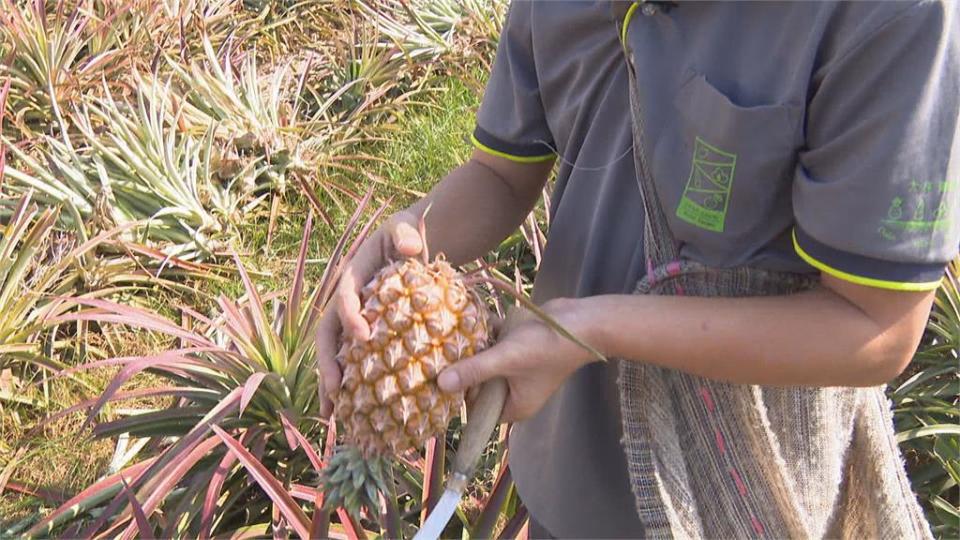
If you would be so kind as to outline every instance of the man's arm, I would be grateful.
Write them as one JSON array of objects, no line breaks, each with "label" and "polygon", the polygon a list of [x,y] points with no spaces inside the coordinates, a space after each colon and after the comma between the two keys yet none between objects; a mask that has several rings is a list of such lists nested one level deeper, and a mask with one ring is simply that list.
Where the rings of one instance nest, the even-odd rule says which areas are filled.
[{"label": "man's arm", "polygon": [[811,291],[789,296],[725,298],[602,296],[584,300],[571,314],[597,346],[611,355],[655,364],[729,382],[767,385],[866,386],[882,384],[896,377],[908,364],[923,332],[935,292],[892,291],[854,284],[823,275],[823,285]]},{"label": "man's arm", "polygon": [[487,253],[517,228],[536,204],[552,168],[553,160],[531,163],[519,163],[475,149],[470,160],[450,173],[428,195],[406,210],[409,215],[420,216],[429,204],[430,209],[426,222],[430,253],[444,253],[453,265],[463,264]]},{"label": "man's arm", "polygon": [[[639,295],[607,295],[576,299],[559,299],[548,302],[542,307],[566,328],[608,356],[653,364],[731,383],[777,386],[870,386],[882,384],[898,375],[910,361],[925,326],[934,292],[900,292],[857,285],[824,275],[822,287],[795,295],[739,298],[715,298]],[[506,324],[496,345],[441,372],[438,383],[446,391],[459,391],[498,376],[505,376],[510,389],[502,421],[518,421],[533,415],[572,372],[597,359],[534,318],[527,317],[517,324]]]}]

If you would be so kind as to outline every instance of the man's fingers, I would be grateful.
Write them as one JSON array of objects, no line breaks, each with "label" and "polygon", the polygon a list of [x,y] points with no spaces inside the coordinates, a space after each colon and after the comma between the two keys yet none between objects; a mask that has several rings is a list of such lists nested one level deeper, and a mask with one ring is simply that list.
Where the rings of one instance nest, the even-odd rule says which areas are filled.
[{"label": "man's fingers", "polygon": [[420,254],[423,249],[422,240],[416,227],[408,221],[398,221],[391,229],[391,237],[394,248],[400,256],[411,257]]},{"label": "man's fingers", "polygon": [[339,326],[336,317],[325,317],[320,325],[317,342],[317,361],[323,381],[324,389],[328,395],[335,394],[339,388],[341,375],[339,366],[336,360],[337,350],[337,337]]},{"label": "man's fingers", "polygon": [[490,336],[496,340],[500,337],[506,320],[494,314],[488,318],[488,325]]},{"label": "man's fingers", "polygon": [[359,294],[361,286],[356,277],[354,271],[348,271],[343,275],[338,291],[336,305],[337,313],[345,331],[360,340],[368,340],[370,332],[368,322],[361,316],[361,304]]},{"label": "man's fingers", "polygon": [[332,400],[339,390],[341,375],[340,368],[336,361],[338,335],[339,331],[339,321],[335,313],[329,313],[321,320],[316,339],[316,362],[322,386],[320,398],[320,415],[327,418],[332,412],[333,406]]},{"label": "man's fingers", "polygon": [[462,360],[442,371],[438,377],[437,382],[441,390],[452,393],[462,391],[486,381],[500,374],[500,366],[502,357],[496,347]]},{"label": "man's fingers", "polygon": [[512,399],[508,396],[501,414],[500,423],[513,423],[524,419],[525,417],[519,413]]}]

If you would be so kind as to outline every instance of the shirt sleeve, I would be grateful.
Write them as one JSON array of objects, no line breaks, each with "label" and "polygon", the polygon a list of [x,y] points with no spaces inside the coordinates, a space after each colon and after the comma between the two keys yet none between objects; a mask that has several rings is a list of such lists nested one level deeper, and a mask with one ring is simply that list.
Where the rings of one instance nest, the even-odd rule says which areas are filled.
[{"label": "shirt sleeve", "polygon": [[848,49],[824,60],[815,74],[806,117],[806,145],[799,156],[792,190],[795,219],[794,246],[799,256],[820,271],[859,284],[897,290],[929,290],[939,286],[946,263],[957,255],[960,244],[960,103],[960,42],[956,2],[923,2],[902,11]]},{"label": "shirt sleeve", "polygon": [[501,35],[494,63],[476,119],[476,126],[471,140],[477,148],[488,153],[519,162],[532,162],[545,161],[554,157],[554,142],[546,121],[533,54],[531,21],[534,2],[512,2]]}]

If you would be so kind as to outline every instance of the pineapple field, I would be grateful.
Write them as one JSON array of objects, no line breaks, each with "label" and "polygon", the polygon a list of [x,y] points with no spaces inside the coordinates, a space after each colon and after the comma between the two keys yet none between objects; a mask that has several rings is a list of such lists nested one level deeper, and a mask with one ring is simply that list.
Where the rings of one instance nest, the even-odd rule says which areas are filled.
[{"label": "pineapple field", "polygon": [[[455,270],[440,258],[398,261],[383,269],[363,291],[364,312],[373,332],[369,341],[345,340],[337,357],[344,374],[334,418],[324,412],[314,339],[345,264],[385,216],[410,204],[470,153],[469,135],[507,7],[506,0],[0,0],[0,538],[58,537],[187,538],[413,538],[466,453],[475,469],[442,538],[526,538],[528,517],[507,468],[509,425],[474,433],[461,396],[441,396],[434,381],[443,366],[482,349],[494,338],[490,318],[526,300],[546,242],[548,190],[524,224],[485,258]],[[889,387],[900,441],[917,495],[938,538],[960,536],[960,264],[957,260],[940,290],[920,349],[908,370]]]}]

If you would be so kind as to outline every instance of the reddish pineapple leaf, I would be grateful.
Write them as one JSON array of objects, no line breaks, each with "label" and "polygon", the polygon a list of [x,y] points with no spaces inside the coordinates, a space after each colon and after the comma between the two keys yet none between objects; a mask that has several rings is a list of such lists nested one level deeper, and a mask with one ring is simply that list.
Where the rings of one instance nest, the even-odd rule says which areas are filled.
[{"label": "reddish pineapple leaf", "polygon": [[120,490],[121,481],[126,477],[136,477],[155,462],[156,458],[150,458],[98,481],[64,503],[23,534],[27,537],[32,537],[40,535],[49,535],[54,529],[65,521],[83,513],[100,503],[108,499]]},{"label": "reddish pineapple leaf", "polygon": [[313,215],[311,211],[308,215],[297,259],[292,287],[287,300],[286,316],[287,320],[286,328],[293,328],[296,322],[296,318],[301,310],[306,264],[306,259],[310,235],[312,231],[313,221]]},{"label": "reddish pineapple leaf", "polygon": [[201,506],[196,502],[209,487],[216,468],[205,467],[201,469],[195,469],[188,474],[177,488],[181,495],[176,506],[165,507],[157,516],[157,520],[161,522],[163,526],[158,537],[165,539],[183,537],[182,527],[185,519],[191,522],[200,514]]},{"label": "reddish pineapple leaf", "polygon": [[498,538],[503,540],[510,539],[526,540],[527,536],[528,512],[525,507],[521,505],[517,510],[513,517],[506,523]]},{"label": "reddish pineapple leaf", "polygon": [[[111,402],[149,397],[173,396],[182,397],[201,397],[211,395],[215,392],[199,388],[166,387],[140,389],[126,392],[118,392],[109,400]],[[97,397],[88,399],[60,411],[45,418],[27,433],[27,438],[37,436],[40,429],[57,420],[79,411],[93,406],[101,398]]]},{"label": "reddish pineapple leaf", "polygon": [[513,488],[513,483],[510,472],[508,467],[501,467],[498,476],[490,493],[483,505],[481,512],[474,524],[469,535],[473,538],[492,538],[496,526],[499,521],[505,501]]},{"label": "reddish pineapple leaf", "polygon": [[122,490],[129,502],[134,516],[136,525],[139,533],[139,537],[148,540],[155,540],[154,532],[152,527],[149,523],[141,505],[134,494],[133,494],[125,480],[121,478]]},{"label": "reddish pineapple leaf", "polygon": [[[315,500],[315,510],[311,526],[311,538],[327,538],[330,527],[330,513],[324,510],[324,495],[321,490],[318,494]],[[323,451],[323,460],[320,460],[320,467],[314,465],[318,474],[321,470],[324,463],[329,461],[332,456],[337,437],[336,423],[331,417],[327,423],[327,434]]]},{"label": "reddish pineapple leaf", "polygon": [[[319,472],[323,467],[323,462],[308,440],[292,423],[289,419],[287,414],[284,411],[281,415],[281,420],[287,433],[292,436],[305,453],[316,471]],[[296,446],[291,445],[291,449],[296,449]]]},{"label": "reddish pineapple leaf", "polygon": [[212,327],[216,325],[211,319],[199,313],[188,306],[178,304],[177,307],[181,312],[182,316],[186,316],[193,319],[192,324],[199,322],[208,327]]},{"label": "reddish pineapple leaf", "polygon": [[291,450],[295,450],[300,446],[300,441],[293,432],[297,431],[289,417],[289,413],[286,409],[279,412],[280,415],[284,434],[288,446]]},{"label": "reddish pineapple leaf", "polygon": [[158,315],[142,309],[104,300],[84,298],[64,298],[68,300],[95,309],[81,312],[62,315],[52,319],[50,323],[56,323],[74,321],[112,322],[126,325],[131,327],[157,331],[175,338],[180,338],[199,347],[218,347],[207,338],[199,334],[185,330],[180,326]]},{"label": "reddish pineapple leaf", "polygon": [[311,487],[300,484],[292,484],[289,491],[291,496],[295,498],[313,502],[317,496],[321,496],[322,492],[316,488]]},{"label": "reddish pineapple leaf", "polygon": [[249,276],[237,253],[233,253],[233,257],[246,292],[247,300],[248,298],[247,306],[253,315],[253,321],[256,326],[258,331],[257,335],[266,337],[272,334],[272,328],[269,323],[269,319],[264,309],[264,303],[255,285]]},{"label": "reddish pineapple leaf", "polygon": [[[219,439],[212,436],[198,444],[182,459],[175,460],[158,475],[162,479],[156,487],[148,486],[150,493],[142,507],[143,515],[148,516],[156,510],[163,501],[173,490],[182,478],[202,459],[208,456],[211,450],[222,443]],[[137,536],[137,523],[131,523],[120,537],[123,540],[131,540]]]},{"label": "reddish pineapple leaf", "polygon": [[122,368],[120,372],[113,378],[101,395],[100,399],[91,407],[84,425],[85,428],[91,423],[96,415],[102,408],[128,380],[145,369],[150,368],[157,368],[163,366],[191,364],[200,365],[179,351],[169,351],[160,354],[143,357],[136,359]]},{"label": "reddish pineapple leaf", "polygon": [[[197,352],[202,352],[210,349],[201,349],[193,348],[168,351],[156,355],[144,357],[131,357],[117,358],[85,363],[79,366],[59,370],[47,378],[51,380],[69,376],[76,372],[93,369],[99,367],[120,364],[124,366],[111,382],[107,389],[96,400],[89,412],[84,427],[88,426],[99,411],[108,402],[114,400],[118,389],[130,378],[144,369],[177,366],[193,366],[206,367],[204,364],[182,355]],[[41,385],[43,381],[36,381],[34,385]]]},{"label": "reddish pineapple leaf", "polygon": [[[133,482],[133,487],[140,487],[142,479],[146,479],[142,485],[147,488],[163,480],[163,472],[171,462],[184,461],[186,456],[196,447],[208,432],[212,424],[219,422],[237,408],[241,389],[236,387],[229,393],[192,429],[153,461],[148,469],[144,470]],[[116,497],[99,518],[87,528],[83,536],[93,536],[119,508],[124,498]],[[150,512],[151,499],[148,499],[145,505],[146,512]],[[123,523],[119,521],[107,530],[112,531]]]},{"label": "reddish pineapple leaf", "polygon": [[328,226],[333,227],[335,224],[327,212],[325,206],[320,200],[316,193],[301,175],[295,175],[295,180],[300,184],[301,190],[306,197],[311,206],[320,216],[327,225]]},{"label": "reddish pineapple leaf", "polygon": [[60,504],[67,500],[68,496],[65,492],[56,491],[46,488],[34,486],[19,482],[13,481],[9,481],[3,489],[31,496],[51,503]]},{"label": "reddish pineapple leaf", "polygon": [[[6,113],[6,104],[7,96],[13,79],[8,78],[0,92],[0,133],[2,133],[3,123]],[[2,140],[0,140],[0,188],[3,185],[6,160],[6,147]]]},{"label": "reddish pineapple leaf", "polygon": [[286,525],[285,521],[282,516],[279,507],[274,503],[271,509],[271,531],[273,540],[289,540],[289,529]]},{"label": "reddish pineapple leaf", "polygon": [[[214,513],[220,494],[223,485],[229,472],[236,460],[235,455],[231,452],[226,452],[217,466],[205,495],[201,513],[201,530],[198,538],[205,539],[210,538],[214,517]],[[244,433],[241,439],[241,444],[245,444],[252,431],[252,430]]]},{"label": "reddish pineapple leaf", "polygon": [[203,274],[204,278],[215,279],[224,279],[216,274],[213,267],[209,265],[185,260],[165,253],[158,249],[134,242],[124,242],[123,247],[133,253],[146,256],[158,261],[162,261],[164,265],[178,268]]},{"label": "reddish pineapple leaf", "polygon": [[281,513],[299,535],[304,538],[309,538],[310,532],[310,523],[300,507],[287,492],[283,485],[247,450],[228,434],[217,426],[211,426],[213,430],[257,482],[279,509]]},{"label": "reddish pineapple leaf", "polygon": [[330,513],[323,509],[323,504],[324,500],[322,491],[316,489],[316,494],[313,500],[315,509],[311,523],[311,538],[326,538],[329,536],[330,522]]},{"label": "reddish pineapple leaf", "polygon": [[[201,529],[200,538],[209,538],[213,522],[214,512],[223,485],[231,468],[236,461],[236,456],[231,452],[226,452],[211,479],[210,485],[205,495],[201,518]],[[240,440],[241,445],[248,446],[252,440],[257,441],[264,441],[265,437],[259,428],[253,428],[244,432]]]},{"label": "reddish pineapple leaf", "polygon": [[269,373],[264,372],[257,372],[250,375],[250,376],[244,384],[240,402],[239,415],[241,415],[253,397],[263,380]]},{"label": "reddish pineapple leaf", "polygon": [[422,507],[420,519],[421,527],[437,502],[443,491],[443,473],[445,466],[445,442],[434,436],[426,445],[426,449],[422,498]]},{"label": "reddish pineapple leaf", "polygon": [[249,318],[244,315],[240,307],[227,297],[222,295],[217,299],[217,303],[221,310],[221,316],[227,328],[235,338],[241,338],[234,340],[246,342],[250,337],[256,334]]},{"label": "reddish pineapple leaf", "polygon": [[[333,291],[339,276],[339,266],[351,234],[362,216],[374,193],[372,187],[365,195],[348,221],[333,250],[319,282],[321,286],[320,293],[317,298],[319,305],[313,306],[316,311],[313,315],[318,316],[321,307],[326,304],[327,298]],[[354,242],[365,239],[366,234],[361,234]]]},{"label": "reddish pineapple leaf", "polygon": [[345,509],[341,507],[336,510],[339,519],[348,539],[351,540],[358,540],[367,538],[366,532],[364,530]]},{"label": "reddish pineapple leaf", "polygon": [[327,420],[327,435],[323,451],[323,463],[327,463],[332,456],[336,446],[337,434],[336,422],[333,416]]}]

